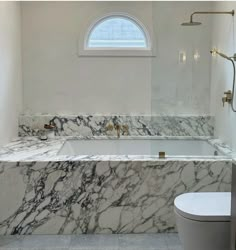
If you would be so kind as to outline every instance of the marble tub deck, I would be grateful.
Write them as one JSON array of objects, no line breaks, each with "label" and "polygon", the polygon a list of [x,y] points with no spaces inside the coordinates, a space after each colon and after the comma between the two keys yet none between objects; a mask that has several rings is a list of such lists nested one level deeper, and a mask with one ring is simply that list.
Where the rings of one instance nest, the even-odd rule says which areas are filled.
[{"label": "marble tub deck", "polygon": [[170,233],[166,234],[132,234],[118,235],[120,234],[112,235],[54,235],[56,236],[48,235],[40,235],[18,236],[0,236],[0,250],[30,250],[28,249],[37,250],[104,250],[170,250],[183,250],[177,234],[175,233]]},{"label": "marble tub deck", "polygon": [[[117,137],[111,136],[94,136],[90,137],[68,136],[56,136],[45,141],[39,140],[38,137],[21,137],[17,138],[10,143],[1,148],[0,149],[0,162],[6,162],[39,161],[157,161],[176,160],[175,158],[171,158],[161,159],[157,156],[149,155],[134,155],[136,156],[122,155],[113,156],[105,155],[86,155],[76,156],[58,155],[59,151],[66,140],[79,139],[117,139]],[[222,159],[231,158],[231,154],[232,152],[230,148],[219,140],[208,136],[141,136],[123,136],[118,140],[127,139],[147,139],[151,140],[160,139],[166,140],[170,139],[185,140],[204,140],[213,146],[222,153],[225,155],[217,157],[218,160]],[[193,156],[189,157],[185,156],[180,158],[180,160],[193,160]],[[205,157],[197,157],[197,160],[205,160]],[[216,157],[212,157],[212,160],[216,160]],[[209,157],[206,159],[211,160]]]}]

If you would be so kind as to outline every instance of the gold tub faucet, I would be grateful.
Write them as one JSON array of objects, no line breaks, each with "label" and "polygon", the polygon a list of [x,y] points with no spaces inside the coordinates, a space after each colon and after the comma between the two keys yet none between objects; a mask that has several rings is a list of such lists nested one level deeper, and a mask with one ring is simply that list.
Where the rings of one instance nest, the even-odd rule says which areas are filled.
[{"label": "gold tub faucet", "polygon": [[121,134],[124,135],[129,135],[129,129],[128,125],[125,124],[125,125],[116,124],[114,127],[117,132],[117,136],[119,139]]},{"label": "gold tub faucet", "polygon": [[114,124],[108,123],[110,124],[107,124],[105,128],[106,132],[110,131],[110,132],[114,130],[112,129],[115,129],[117,134],[117,138],[120,138],[121,133],[123,135],[129,135],[129,126],[125,124],[123,125],[117,124],[119,123],[112,125]]},{"label": "gold tub faucet", "polygon": [[120,137],[121,126],[119,124],[115,124],[114,127],[117,132],[117,138],[121,138]]}]

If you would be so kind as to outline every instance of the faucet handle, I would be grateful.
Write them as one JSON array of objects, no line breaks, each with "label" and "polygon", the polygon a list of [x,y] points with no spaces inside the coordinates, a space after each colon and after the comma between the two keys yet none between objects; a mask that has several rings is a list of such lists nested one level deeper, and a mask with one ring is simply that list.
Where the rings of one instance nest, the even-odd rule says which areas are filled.
[{"label": "faucet handle", "polygon": [[232,94],[231,90],[227,90],[229,91],[225,91],[224,94],[227,95],[231,95]]},{"label": "faucet handle", "polygon": [[124,134],[128,135],[129,133],[129,126],[127,124],[123,124],[125,125],[122,125],[122,130],[123,134]]},{"label": "faucet handle", "polygon": [[56,128],[56,126],[51,124],[44,124],[44,128],[46,129],[50,129],[48,130]]},{"label": "faucet handle", "polygon": [[227,101],[227,103],[231,103],[233,97],[232,96],[232,91],[230,90],[226,91],[224,93],[225,96],[222,98],[223,106],[224,108],[224,105]]},{"label": "faucet handle", "polygon": [[107,124],[105,128],[107,132],[108,131],[112,131],[114,127],[113,124],[109,123],[110,124]]}]

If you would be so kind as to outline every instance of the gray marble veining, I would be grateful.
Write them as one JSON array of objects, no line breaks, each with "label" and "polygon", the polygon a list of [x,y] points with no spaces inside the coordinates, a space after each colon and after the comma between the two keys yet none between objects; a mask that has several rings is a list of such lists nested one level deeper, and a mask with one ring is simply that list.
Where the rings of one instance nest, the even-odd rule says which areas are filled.
[{"label": "gray marble veining", "polygon": [[91,233],[143,233],[172,232],[176,231],[173,209],[173,202],[175,197],[180,194],[186,192],[213,191],[230,191],[231,181],[231,161],[196,161],[174,160],[172,161],[79,161],[27,162],[0,162],[0,190],[6,190],[0,194],[1,205],[0,210],[0,234],[68,234]]},{"label": "gray marble veining", "polygon": [[112,115],[64,115],[23,115],[19,117],[19,136],[35,136],[39,135],[45,123],[52,123],[56,128],[54,132],[56,136],[98,136],[115,135],[117,131],[107,131],[105,127],[109,124],[125,124],[129,126],[129,135],[132,136],[213,136],[214,132],[214,118],[211,116],[144,116]]},{"label": "gray marble veining", "polygon": [[[127,155],[113,156],[93,156],[89,155],[81,156],[68,156],[58,155],[58,151],[67,139],[80,137],[63,137],[57,136],[47,141],[41,141],[36,137],[25,137],[19,138],[0,149],[0,190],[4,190],[0,194],[0,235],[55,234],[69,234],[92,233],[104,234],[117,233],[145,233],[172,232],[176,231],[173,209],[173,201],[176,196],[185,192],[212,191],[230,191],[231,183],[231,160],[222,156],[218,157],[198,158],[189,157],[159,159],[155,156],[131,156]],[[226,154],[230,154],[230,149],[218,140],[210,137],[174,137],[180,139],[199,139],[206,140]],[[158,137],[153,136],[152,139],[173,139],[173,137]],[[126,137],[126,139],[134,139],[137,137]],[[115,137],[104,137],[108,139]]]}]

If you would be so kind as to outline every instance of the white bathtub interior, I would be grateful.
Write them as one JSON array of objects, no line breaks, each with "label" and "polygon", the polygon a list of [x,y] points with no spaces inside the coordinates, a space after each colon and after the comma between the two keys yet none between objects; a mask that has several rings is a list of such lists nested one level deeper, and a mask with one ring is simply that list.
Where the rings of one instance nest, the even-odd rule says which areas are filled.
[{"label": "white bathtub interior", "polygon": [[60,155],[101,155],[150,155],[155,156],[164,151],[167,156],[213,156],[211,157],[220,156],[225,156],[205,140],[191,140],[185,139],[181,140],[171,139],[166,140],[160,139],[100,139],[80,140],[76,140],[68,140],[64,143],[62,147],[58,153]]}]

